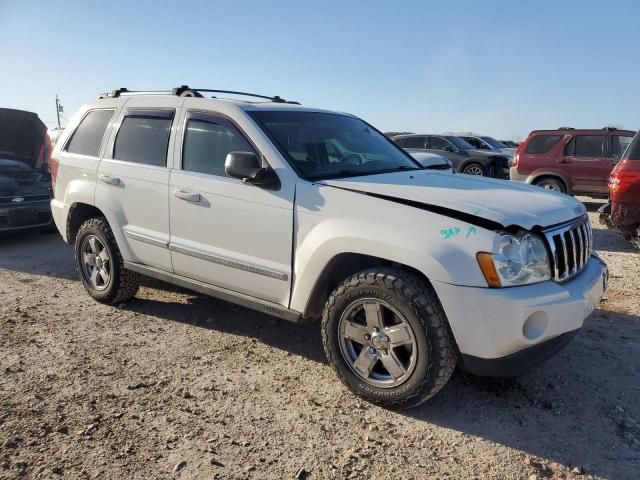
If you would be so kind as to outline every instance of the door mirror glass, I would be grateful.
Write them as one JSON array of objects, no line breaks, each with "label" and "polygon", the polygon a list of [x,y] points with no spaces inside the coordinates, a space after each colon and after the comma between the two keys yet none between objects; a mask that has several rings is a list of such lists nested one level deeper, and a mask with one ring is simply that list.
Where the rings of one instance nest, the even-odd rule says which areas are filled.
[{"label": "door mirror glass", "polygon": [[225,171],[228,176],[239,179],[246,183],[264,186],[274,186],[277,182],[277,176],[270,168],[262,166],[260,160],[256,154],[252,152],[233,151],[227,154],[225,162]]}]

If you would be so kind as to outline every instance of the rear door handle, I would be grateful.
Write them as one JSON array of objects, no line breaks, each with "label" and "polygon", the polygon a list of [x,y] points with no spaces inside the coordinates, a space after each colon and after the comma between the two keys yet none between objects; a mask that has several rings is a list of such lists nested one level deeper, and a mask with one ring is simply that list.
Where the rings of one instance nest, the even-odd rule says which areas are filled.
[{"label": "rear door handle", "polygon": [[116,177],[112,177],[107,175],[101,175],[103,174],[99,175],[99,180],[104,183],[112,185],[119,185],[120,183],[120,179]]},{"label": "rear door handle", "polygon": [[181,190],[175,190],[173,195],[177,198],[187,201],[192,202],[200,202],[201,198],[200,194],[192,192]]}]

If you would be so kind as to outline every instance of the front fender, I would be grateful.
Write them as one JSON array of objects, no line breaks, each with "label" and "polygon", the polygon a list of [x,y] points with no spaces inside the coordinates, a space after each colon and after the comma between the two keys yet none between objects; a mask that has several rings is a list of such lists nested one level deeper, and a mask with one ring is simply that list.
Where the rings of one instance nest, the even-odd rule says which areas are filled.
[{"label": "front fender", "polygon": [[439,214],[396,203],[392,201],[316,184],[299,184],[296,196],[296,232],[293,271],[294,282],[290,308],[303,312],[318,277],[335,256],[346,253],[353,253],[371,256],[411,267],[423,273],[427,278],[445,283],[470,286],[487,287],[486,282],[476,260],[477,251],[492,251],[495,235],[493,231]]}]

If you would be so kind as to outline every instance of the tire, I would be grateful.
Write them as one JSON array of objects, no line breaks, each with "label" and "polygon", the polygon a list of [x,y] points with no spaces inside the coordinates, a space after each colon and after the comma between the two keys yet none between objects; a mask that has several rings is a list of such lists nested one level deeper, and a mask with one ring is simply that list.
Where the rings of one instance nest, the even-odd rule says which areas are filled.
[{"label": "tire", "polygon": [[[105,218],[101,217],[87,220],[80,227],[75,240],[75,250],[76,266],[81,280],[86,290],[90,296],[99,302],[107,304],[115,304],[127,301],[134,297],[140,287],[140,276],[136,273],[125,269],[122,257],[111,229]],[[91,258],[93,258],[93,268],[91,268]],[[95,271],[95,278],[91,275]]]},{"label": "tire", "polygon": [[[416,275],[399,268],[376,268],[360,272],[342,282],[331,294],[324,308],[321,329],[324,349],[328,360],[344,384],[357,395],[372,403],[394,408],[407,408],[415,406],[433,397],[445,386],[454,371],[459,355],[457,347],[444,312],[432,287]],[[374,322],[382,319],[383,328],[372,331],[368,313]],[[388,341],[409,343],[398,346],[391,345]],[[359,365],[365,365],[358,374]],[[348,337],[359,338],[361,343]]]},{"label": "tire", "polygon": [[471,163],[466,165],[465,166],[461,173],[466,174],[478,176],[486,176],[486,169],[481,164],[477,163]]},{"label": "tire", "polygon": [[534,182],[534,185],[538,186],[542,188],[551,190],[566,194],[566,189],[562,181],[552,178],[542,178]]}]

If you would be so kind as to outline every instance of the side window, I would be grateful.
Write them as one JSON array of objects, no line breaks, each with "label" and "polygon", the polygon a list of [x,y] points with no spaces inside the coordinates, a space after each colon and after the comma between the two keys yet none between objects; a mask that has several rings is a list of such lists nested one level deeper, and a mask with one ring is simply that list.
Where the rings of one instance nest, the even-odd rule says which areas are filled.
[{"label": "side window", "polygon": [[173,110],[144,110],[132,109],[127,111],[119,130],[114,145],[113,158],[120,160],[141,164],[166,167],[167,153],[172,122],[174,114]]},{"label": "side window", "polygon": [[254,149],[240,132],[231,122],[224,118],[208,114],[190,114],[186,124],[182,154],[182,170],[221,176],[226,176],[224,164],[228,153],[235,151],[255,152]]},{"label": "side window", "polygon": [[577,157],[602,157],[603,155],[604,136],[598,135],[577,135],[573,141],[574,145],[573,149],[574,149],[573,155]]},{"label": "side window", "polygon": [[611,136],[612,146],[612,155],[614,159],[618,160],[621,158],[629,144],[633,141],[633,136],[613,135]]},{"label": "side window", "polygon": [[403,145],[403,148],[415,148],[424,149],[425,147],[426,137],[422,136],[416,136],[414,137],[406,137]]},{"label": "side window", "polygon": [[446,150],[449,146],[449,142],[439,137],[430,137],[430,148],[433,149],[442,150]]},{"label": "side window", "polygon": [[562,135],[537,135],[529,142],[526,148],[526,154],[544,154],[548,152],[555,146],[562,137]]},{"label": "side window", "polygon": [[72,153],[96,157],[98,156],[101,144],[107,127],[114,113],[114,110],[95,110],[89,112],[83,119],[73,134],[70,140],[65,147],[65,151]]},{"label": "side window", "polygon": [[470,144],[475,148],[478,149],[482,149],[485,147],[484,146],[480,140],[476,138],[472,137],[463,137],[463,140],[467,141]]}]

